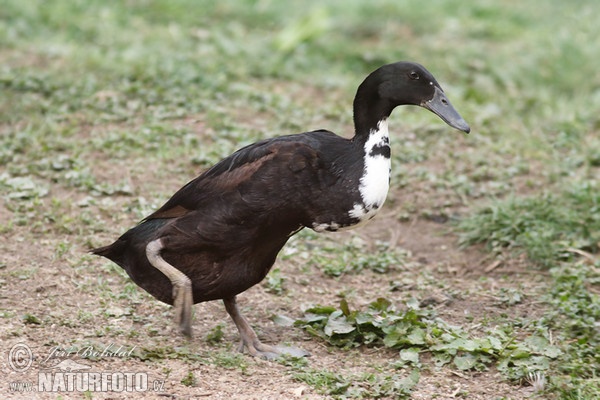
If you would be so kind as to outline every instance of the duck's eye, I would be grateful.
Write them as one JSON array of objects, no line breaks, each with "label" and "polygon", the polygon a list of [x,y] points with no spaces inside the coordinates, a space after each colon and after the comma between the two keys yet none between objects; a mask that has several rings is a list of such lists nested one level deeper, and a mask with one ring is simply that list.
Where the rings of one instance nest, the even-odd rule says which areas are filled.
[{"label": "duck's eye", "polygon": [[411,71],[409,74],[410,78],[416,80],[420,78],[419,74],[415,71]]}]

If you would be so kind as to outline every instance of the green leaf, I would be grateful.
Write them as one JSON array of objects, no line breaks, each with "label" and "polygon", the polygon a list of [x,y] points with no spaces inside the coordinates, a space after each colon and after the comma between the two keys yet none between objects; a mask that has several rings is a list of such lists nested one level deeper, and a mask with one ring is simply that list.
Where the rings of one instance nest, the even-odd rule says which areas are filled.
[{"label": "green leaf", "polygon": [[436,366],[440,367],[452,361],[453,356],[450,354],[446,352],[434,352],[433,355],[433,360]]},{"label": "green leaf", "polygon": [[540,352],[548,346],[549,346],[549,342],[546,338],[539,336],[530,336],[524,340],[524,344],[526,344],[532,351],[536,352]]},{"label": "green leaf", "polygon": [[418,383],[420,379],[420,374],[418,369],[413,369],[408,376],[400,379],[396,381],[398,386],[405,390],[405,391],[409,391],[413,389]]},{"label": "green leaf", "polygon": [[510,356],[513,360],[530,358],[529,357],[531,356],[531,352],[527,347],[522,345],[523,344],[520,344],[510,351]]},{"label": "green leaf", "polygon": [[373,326],[379,326],[380,322],[380,321],[375,320],[373,315],[371,313],[361,312],[356,314],[355,319],[357,325],[365,325],[369,324]]},{"label": "green leaf", "polygon": [[375,301],[369,304],[369,308],[380,312],[387,311],[391,305],[390,301],[384,298],[380,297]]},{"label": "green leaf", "polygon": [[343,313],[345,316],[349,316],[350,314],[350,312],[348,304],[345,298],[340,301],[340,308]]},{"label": "green leaf", "polygon": [[32,314],[27,313],[23,315],[22,319],[24,323],[29,324],[34,324],[38,325],[42,324],[42,321],[36,316]]},{"label": "green leaf", "polygon": [[328,319],[328,315],[316,314],[310,313],[306,313],[303,320],[296,320],[295,324],[298,325],[311,324],[326,320]]},{"label": "green leaf", "polygon": [[488,339],[490,343],[491,348],[497,351],[502,350],[503,346],[501,340],[496,337],[492,336],[489,336]]},{"label": "green leaf", "polygon": [[407,338],[406,338],[409,343],[416,345],[420,345],[425,344],[425,338],[426,332],[423,330],[419,328],[413,328]]},{"label": "green leaf", "polygon": [[406,349],[402,349],[400,352],[400,358],[404,361],[411,362],[415,364],[419,364],[419,349],[414,347]]},{"label": "green leaf", "polygon": [[404,343],[408,343],[406,339],[408,332],[408,326],[404,325],[396,325],[393,330],[386,334],[383,340],[385,346],[393,348],[394,347],[398,347]]},{"label": "green leaf", "polygon": [[324,329],[324,333],[328,336],[332,336],[334,334],[346,334],[353,331],[357,328],[348,321],[345,315],[340,311],[336,311],[331,314]]},{"label": "green leaf", "polygon": [[321,338],[324,338],[324,335],[321,329],[316,329],[313,327],[309,325],[305,325],[304,328],[310,335]]},{"label": "green leaf", "polygon": [[562,354],[562,351],[556,346],[550,344],[549,340],[544,337],[538,336],[531,336],[524,340],[524,344],[530,348],[532,352],[544,355],[551,358],[555,358]]},{"label": "green leaf", "polygon": [[45,197],[48,193],[48,189],[43,185],[34,181],[29,177],[19,177],[9,178],[4,181],[5,175],[0,177],[0,183],[3,183],[11,189],[7,196],[10,199],[27,199],[37,197]]},{"label": "green leaf", "polygon": [[552,346],[552,345],[547,347],[540,353],[543,355],[554,359],[558,357],[564,353],[556,346]]},{"label": "green leaf", "polygon": [[419,300],[415,298],[412,298],[407,301],[406,302],[407,307],[412,310],[418,310],[420,307],[420,302]]},{"label": "green leaf", "polygon": [[476,366],[477,360],[477,358],[472,354],[468,353],[463,355],[457,356],[454,359],[454,363],[456,367],[460,370],[467,370],[471,369]]},{"label": "green leaf", "polygon": [[279,315],[274,316],[272,319],[273,321],[276,325],[288,327],[293,326],[296,320],[293,319],[287,316],[279,314]]},{"label": "green leaf", "polygon": [[396,347],[404,336],[399,332],[395,330],[388,334],[383,338],[383,342],[386,347],[392,348]]},{"label": "green leaf", "polygon": [[306,310],[305,313],[315,314],[320,315],[329,315],[336,311],[336,308],[331,306],[316,306]]},{"label": "green leaf", "polygon": [[444,343],[432,346],[432,350],[436,351],[449,350],[459,350],[472,352],[480,348],[474,340],[461,338],[457,338],[447,343]]}]

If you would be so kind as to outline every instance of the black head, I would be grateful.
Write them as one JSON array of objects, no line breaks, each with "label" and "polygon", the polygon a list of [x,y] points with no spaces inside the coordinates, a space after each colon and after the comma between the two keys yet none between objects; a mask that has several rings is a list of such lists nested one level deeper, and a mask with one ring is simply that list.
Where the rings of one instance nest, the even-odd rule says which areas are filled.
[{"label": "black head", "polygon": [[468,133],[470,128],[466,121],[461,117],[448,100],[439,84],[430,72],[420,64],[409,62],[399,62],[383,66],[371,73],[359,87],[356,97],[354,110],[356,124],[364,123],[370,125],[388,117],[394,108],[401,105],[415,105],[423,107],[431,111],[437,115],[449,125],[455,128]]}]

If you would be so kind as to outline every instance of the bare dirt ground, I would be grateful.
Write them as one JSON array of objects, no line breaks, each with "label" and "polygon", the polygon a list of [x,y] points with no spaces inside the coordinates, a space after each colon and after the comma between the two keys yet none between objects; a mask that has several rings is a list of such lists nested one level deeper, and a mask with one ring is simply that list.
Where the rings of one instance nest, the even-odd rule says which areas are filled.
[{"label": "bare dirt ground", "polygon": [[[233,359],[234,365],[201,361],[204,355],[209,359],[236,353],[238,334],[219,301],[195,305],[194,337],[190,342],[178,334],[174,326],[170,307],[159,303],[138,288],[132,288],[129,295],[111,296],[106,293],[121,294],[126,280],[107,268],[105,260],[81,255],[88,249],[81,245],[71,247],[63,254],[57,254],[57,246],[64,237],[37,234],[19,226],[18,234],[2,238],[2,275],[0,296],[4,310],[15,310],[4,318],[0,330],[2,357],[0,384],[4,398],[86,398],[84,393],[9,392],[9,382],[30,382],[36,388],[39,384],[39,373],[65,359],[71,359],[93,372],[147,373],[148,391],[136,393],[93,393],[92,398],[269,399],[292,398],[318,399],[324,397],[306,384],[295,381],[286,365],[247,357]],[[493,319],[502,313],[537,313],[536,295],[544,287],[544,276],[531,274],[524,263],[498,264],[476,248],[459,249],[456,236],[449,233],[446,225],[418,218],[402,223],[391,217],[395,211],[392,206],[361,231],[328,235],[328,239],[343,241],[355,234],[368,241],[381,238],[410,251],[410,268],[383,275],[368,271],[335,279],[326,277],[316,269],[308,276],[292,258],[276,264],[285,280],[285,295],[277,295],[266,292],[264,285],[259,285],[238,297],[241,307],[264,341],[289,343],[310,351],[309,366],[345,374],[384,371],[399,354],[395,350],[363,347],[349,351],[333,348],[310,336],[297,327],[282,327],[272,322],[272,316],[281,314],[298,319],[306,307],[317,304],[337,305],[340,291],[346,293],[352,307],[361,307],[382,295],[399,304],[410,295],[420,300],[431,298],[438,302],[438,313],[447,321],[475,330],[481,318]],[[413,399],[487,399],[502,398],[519,399],[532,397],[531,386],[508,384],[495,369],[483,372],[463,372],[431,365],[423,368],[420,381],[412,395]],[[17,371],[9,365],[8,352],[17,344],[27,344],[33,355],[32,365],[25,371]],[[501,288],[520,288],[527,295],[523,302],[508,308],[499,306],[495,296]],[[170,354],[146,360],[130,355],[139,349],[160,351],[164,349],[183,349],[198,356],[197,360]],[[96,349],[120,350],[122,354],[112,356],[80,357],[91,344]],[[210,344],[204,338],[218,325],[223,326],[224,336],[221,344]],[[66,357],[53,351],[74,347],[81,353]],[[393,292],[389,291],[390,281],[412,282]],[[8,210],[2,210],[3,218],[10,218]],[[190,385],[181,384],[187,379]]]}]

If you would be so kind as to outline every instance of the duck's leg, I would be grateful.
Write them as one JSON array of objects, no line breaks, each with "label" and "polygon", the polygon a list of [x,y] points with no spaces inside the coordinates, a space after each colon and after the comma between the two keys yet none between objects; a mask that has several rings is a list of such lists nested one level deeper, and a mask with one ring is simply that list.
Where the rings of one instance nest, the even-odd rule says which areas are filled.
[{"label": "duck's leg", "polygon": [[181,332],[187,337],[191,337],[192,333],[191,326],[193,298],[191,280],[182,272],[167,262],[161,257],[160,253],[163,248],[162,239],[157,239],[146,245],[146,254],[148,259],[151,264],[165,275],[170,280],[173,287],[173,303],[176,315],[175,318],[176,322],[179,326]]},{"label": "duck's leg", "polygon": [[264,344],[259,340],[255,332],[249,324],[245,317],[241,314],[237,306],[235,295],[233,298],[223,299],[226,310],[234,322],[239,332],[241,338],[240,353],[245,347],[252,356],[270,359],[274,359],[283,354],[299,357],[310,356],[310,353],[298,348],[279,346],[275,346]]}]

